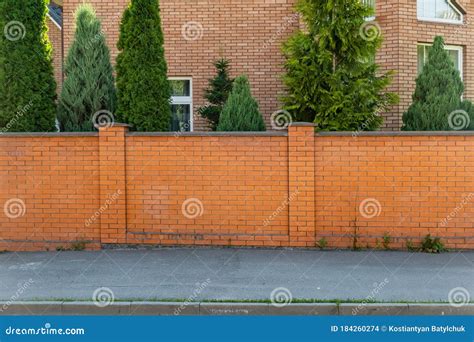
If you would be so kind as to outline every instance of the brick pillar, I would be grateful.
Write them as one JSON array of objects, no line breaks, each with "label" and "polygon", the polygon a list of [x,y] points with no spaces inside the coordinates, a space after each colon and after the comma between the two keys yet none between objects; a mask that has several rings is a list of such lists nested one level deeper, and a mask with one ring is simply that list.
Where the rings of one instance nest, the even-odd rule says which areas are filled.
[{"label": "brick pillar", "polygon": [[310,123],[294,123],[288,127],[289,151],[289,232],[290,246],[299,247],[315,247],[315,137],[314,124]]},{"label": "brick pillar", "polygon": [[109,127],[101,127],[99,130],[99,149],[100,171],[100,202],[101,206],[100,213],[101,243],[105,244],[110,243],[126,243],[126,175],[125,152],[125,146],[126,140],[125,135],[128,131],[128,125],[115,123]]}]

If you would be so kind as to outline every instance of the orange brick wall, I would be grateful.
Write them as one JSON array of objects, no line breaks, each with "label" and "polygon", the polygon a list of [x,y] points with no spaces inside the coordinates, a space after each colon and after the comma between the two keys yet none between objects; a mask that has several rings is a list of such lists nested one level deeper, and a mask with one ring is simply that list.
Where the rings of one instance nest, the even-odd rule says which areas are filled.
[{"label": "orange brick wall", "polygon": [[[474,242],[474,148],[474,136],[428,136],[363,136],[355,138],[350,136],[321,136],[316,139],[316,221],[317,239],[326,238],[330,246],[344,248],[351,247],[354,241],[354,235],[358,235],[357,247],[382,246],[384,233],[393,238],[392,247],[402,248],[406,246],[407,240],[412,240],[415,245],[427,234],[442,236],[449,246],[459,248],[474,248]],[[445,225],[443,220],[453,213],[454,217]]]},{"label": "orange brick wall", "polygon": [[67,247],[69,241],[88,240],[90,248],[97,248],[100,244],[100,221],[97,220],[86,226],[85,221],[99,209],[99,172],[98,136],[57,136],[46,134],[42,135],[0,135],[0,202],[2,211],[0,217],[0,250],[52,250],[60,246]]},{"label": "orange brick wall", "polygon": [[129,136],[127,140],[127,197],[128,243],[227,245],[280,246],[288,244],[288,207],[284,206],[275,218],[265,222],[288,196],[288,142],[286,137],[280,136],[269,137],[201,136],[180,137],[168,136]]},{"label": "orange brick wall", "polygon": [[315,247],[321,239],[326,239],[329,248],[381,248],[384,235],[391,238],[390,248],[405,248],[410,240],[415,247],[426,234],[441,237],[449,248],[474,249],[474,176],[474,135],[366,134],[358,136],[329,134],[315,135],[310,124],[294,124],[287,133],[188,135],[127,133],[127,126],[117,125],[102,129],[98,134],[6,134],[0,136],[0,202],[3,210],[0,214],[0,250],[45,250],[62,246],[69,249],[75,241],[86,241],[89,249],[107,245],[187,245]]}]

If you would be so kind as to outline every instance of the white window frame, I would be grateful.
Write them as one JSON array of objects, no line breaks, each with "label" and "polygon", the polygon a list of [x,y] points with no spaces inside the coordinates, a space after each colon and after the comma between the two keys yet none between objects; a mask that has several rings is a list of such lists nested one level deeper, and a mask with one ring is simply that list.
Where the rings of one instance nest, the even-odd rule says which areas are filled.
[{"label": "white window frame", "polygon": [[453,4],[451,0],[446,0],[447,2],[454,10],[456,12],[460,15],[460,20],[445,19],[439,18],[433,18],[425,17],[421,16],[418,12],[418,1],[420,1],[421,0],[417,0],[417,16],[418,20],[423,21],[451,24],[462,25],[464,22],[464,16],[462,12],[458,9],[456,5]]},{"label": "white window frame", "polygon": [[[464,80],[463,75],[464,64],[463,63],[463,54],[464,50],[463,46],[453,45],[445,45],[444,48],[446,50],[455,50],[459,52],[458,55],[458,59],[459,71],[461,79],[462,80]],[[417,46],[431,47],[432,45],[433,44],[425,43],[418,43]],[[426,64],[427,60],[427,53],[425,53],[424,56],[424,64]],[[418,69],[417,72],[418,74]]]},{"label": "white window frame", "polygon": [[[374,11],[374,15],[370,17],[368,17],[364,20],[369,21],[374,21],[376,18],[376,0],[374,0],[374,5],[373,9]],[[366,3],[368,1],[361,0],[361,2],[365,4],[365,5],[370,7],[370,5]]]},{"label": "white window frame", "polygon": [[190,87],[190,96],[171,96],[171,104],[174,105],[189,105],[190,107],[190,132],[194,132],[194,120],[193,99],[193,81],[192,77],[169,77],[167,78],[171,81],[189,81]]}]

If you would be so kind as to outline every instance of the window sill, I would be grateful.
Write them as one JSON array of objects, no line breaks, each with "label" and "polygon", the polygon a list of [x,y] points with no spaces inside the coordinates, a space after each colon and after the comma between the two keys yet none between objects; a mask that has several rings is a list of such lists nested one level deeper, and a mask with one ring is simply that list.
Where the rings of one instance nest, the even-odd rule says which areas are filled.
[{"label": "window sill", "polygon": [[429,18],[425,18],[417,17],[418,21],[426,22],[436,24],[441,24],[456,25],[460,25],[460,26],[464,24],[463,20],[459,21],[449,20],[441,19]]}]

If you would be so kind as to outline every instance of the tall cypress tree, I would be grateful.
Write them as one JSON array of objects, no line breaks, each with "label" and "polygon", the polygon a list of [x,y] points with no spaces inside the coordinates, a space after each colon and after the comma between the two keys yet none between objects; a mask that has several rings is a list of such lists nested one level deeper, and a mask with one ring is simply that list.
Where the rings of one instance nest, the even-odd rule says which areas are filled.
[{"label": "tall cypress tree", "polygon": [[106,44],[106,40],[101,28],[101,24],[92,6],[83,4],[79,6],[76,12],[76,30],[74,40],[69,50],[65,65],[65,77],[58,108],[58,120],[62,131],[90,131],[94,130],[93,118],[95,113],[102,111],[108,111],[114,114],[116,107],[116,94],[113,73],[113,68],[110,61],[110,52]]},{"label": "tall cypress tree", "polygon": [[0,130],[14,132],[55,131],[56,106],[56,84],[54,77],[52,62],[52,48],[47,35],[47,0],[0,0]]},{"label": "tall cypress tree", "polygon": [[465,130],[472,130],[474,125],[472,105],[469,101],[462,101],[462,95],[464,90],[464,86],[459,73],[456,69],[448,53],[444,48],[444,39],[439,36],[435,38],[433,46],[429,50],[428,60],[421,73],[416,81],[416,87],[413,97],[413,101],[407,112],[403,116],[403,125],[402,130],[411,131]]},{"label": "tall cypress tree", "polygon": [[321,130],[337,130],[341,131],[367,129],[372,130],[376,129],[382,124],[382,118],[377,114],[397,102],[397,95],[384,92],[391,80],[391,73],[379,75],[378,67],[374,61],[376,53],[382,42],[380,28],[375,22],[367,22],[366,18],[372,15],[373,11],[359,0],[300,0],[297,8],[306,25],[307,30],[298,32],[284,44],[283,51],[286,58],[284,80],[288,93],[283,99],[285,109],[290,112],[296,121],[314,121]]},{"label": "tall cypress tree", "polygon": [[264,131],[266,130],[264,121],[259,109],[257,101],[252,96],[247,76],[240,76],[234,80],[233,88],[223,109],[217,131]]},{"label": "tall cypress tree", "polygon": [[201,116],[207,119],[212,130],[216,130],[219,123],[219,119],[224,105],[228,98],[229,94],[232,89],[233,80],[229,76],[229,61],[225,59],[219,59],[213,64],[217,70],[217,74],[214,79],[209,80],[209,87],[205,91],[205,98],[209,103],[209,104],[198,109]]},{"label": "tall cypress tree", "polygon": [[131,124],[132,128],[138,131],[170,131],[171,109],[170,103],[171,87],[167,77],[167,65],[164,53],[164,40],[161,24],[158,0],[132,0],[130,5],[125,11],[122,18],[118,45],[119,53],[117,60],[117,86],[118,104],[117,113],[119,118],[125,122]]}]

